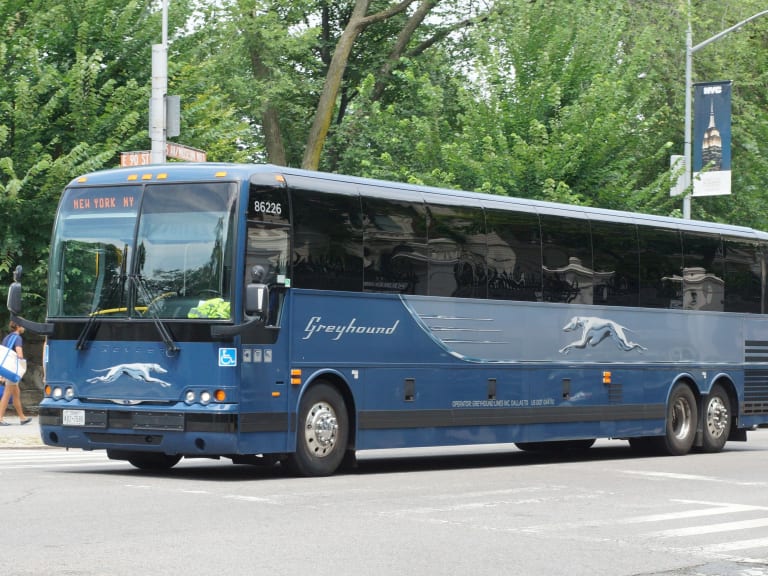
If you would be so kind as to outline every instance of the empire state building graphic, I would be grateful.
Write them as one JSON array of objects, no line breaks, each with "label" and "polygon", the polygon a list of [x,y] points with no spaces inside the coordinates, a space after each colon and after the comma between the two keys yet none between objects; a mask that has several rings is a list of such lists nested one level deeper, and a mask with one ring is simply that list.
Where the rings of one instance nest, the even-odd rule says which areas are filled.
[{"label": "empire state building graphic", "polygon": [[702,164],[711,170],[720,171],[722,163],[722,138],[715,121],[714,102],[710,102],[710,109],[709,124],[707,129],[704,134],[702,144]]}]

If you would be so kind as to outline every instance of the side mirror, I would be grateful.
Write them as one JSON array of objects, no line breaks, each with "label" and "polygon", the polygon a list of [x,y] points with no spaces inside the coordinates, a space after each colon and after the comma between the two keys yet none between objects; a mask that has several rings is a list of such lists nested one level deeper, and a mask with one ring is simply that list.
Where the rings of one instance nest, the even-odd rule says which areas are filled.
[{"label": "side mirror", "polygon": [[242,324],[237,324],[232,326],[216,324],[211,325],[211,334],[213,338],[225,338],[235,336],[243,333],[253,326],[263,325],[268,312],[269,292],[267,285],[258,283],[252,283],[245,286],[244,305],[246,315],[252,317]]},{"label": "side mirror", "polygon": [[245,313],[251,316],[260,316],[265,317],[268,311],[269,291],[268,287],[264,284],[253,283],[246,286],[245,295]]},{"label": "side mirror", "polygon": [[7,307],[10,313],[14,315],[20,315],[22,307],[22,287],[20,282],[22,274],[22,269],[21,265],[18,265],[13,274],[14,282],[10,285],[7,298]]},{"label": "side mirror", "polygon": [[32,332],[43,335],[49,335],[53,334],[54,328],[54,323],[42,323],[31,321],[21,317],[22,301],[22,287],[20,282],[22,275],[22,266],[18,265],[14,271],[13,276],[14,281],[9,287],[7,301],[7,308],[10,314],[10,319],[19,325]]}]

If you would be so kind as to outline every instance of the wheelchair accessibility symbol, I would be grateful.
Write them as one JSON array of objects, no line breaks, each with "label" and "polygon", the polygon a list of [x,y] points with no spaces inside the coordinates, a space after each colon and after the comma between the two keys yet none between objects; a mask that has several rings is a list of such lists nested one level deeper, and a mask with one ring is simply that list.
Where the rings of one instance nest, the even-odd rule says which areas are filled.
[{"label": "wheelchair accessibility symbol", "polygon": [[218,353],[218,365],[221,367],[232,367],[237,366],[237,352],[236,348],[219,348]]}]

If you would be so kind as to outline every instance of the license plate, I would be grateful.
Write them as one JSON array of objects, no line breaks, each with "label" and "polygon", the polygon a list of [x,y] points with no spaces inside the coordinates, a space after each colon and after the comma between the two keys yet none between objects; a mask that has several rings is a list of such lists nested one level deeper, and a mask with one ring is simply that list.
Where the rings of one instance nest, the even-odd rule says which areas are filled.
[{"label": "license plate", "polygon": [[85,410],[62,410],[62,424],[65,426],[85,426]]}]

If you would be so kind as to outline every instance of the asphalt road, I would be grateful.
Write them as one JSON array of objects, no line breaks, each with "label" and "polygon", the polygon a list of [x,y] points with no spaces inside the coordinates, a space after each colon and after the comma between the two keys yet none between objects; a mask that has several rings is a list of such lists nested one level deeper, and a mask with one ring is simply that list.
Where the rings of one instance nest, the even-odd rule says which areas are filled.
[{"label": "asphalt road", "polygon": [[104,453],[28,447],[0,449],[3,575],[179,575],[216,574],[449,575],[603,575],[768,576],[768,429],[752,432],[749,443],[729,443],[721,454],[693,454],[683,457],[638,457],[621,441],[601,441],[583,457],[549,458],[494,445],[485,449],[389,451],[360,454],[358,469],[328,478],[294,478],[275,470],[233,465],[227,461],[188,460],[163,475],[134,470],[127,463],[108,461]]}]

